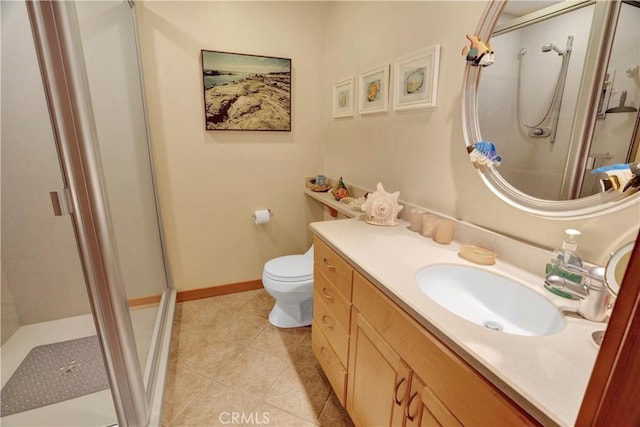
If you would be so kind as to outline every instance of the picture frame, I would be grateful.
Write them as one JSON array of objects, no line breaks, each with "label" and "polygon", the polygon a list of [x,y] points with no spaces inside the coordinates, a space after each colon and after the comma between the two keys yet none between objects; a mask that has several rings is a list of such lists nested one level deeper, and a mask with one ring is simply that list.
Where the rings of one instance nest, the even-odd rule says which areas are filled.
[{"label": "picture frame", "polygon": [[359,114],[365,114],[378,113],[388,111],[389,77],[389,64],[385,64],[371,69],[359,75],[358,96]]},{"label": "picture frame", "polygon": [[406,110],[424,108],[436,107],[438,75],[440,55],[440,45],[435,45],[430,47],[398,59],[395,63],[394,68],[394,110]]},{"label": "picture frame", "polygon": [[355,80],[353,77],[341,81],[334,84],[333,89],[333,104],[332,113],[334,118],[351,117],[354,115],[354,109],[355,95],[354,91],[355,87]]},{"label": "picture frame", "polygon": [[290,58],[285,58],[218,51],[201,50],[205,126],[206,130],[276,131],[291,131],[292,115],[291,101],[292,97],[291,86],[291,78],[292,62]]}]

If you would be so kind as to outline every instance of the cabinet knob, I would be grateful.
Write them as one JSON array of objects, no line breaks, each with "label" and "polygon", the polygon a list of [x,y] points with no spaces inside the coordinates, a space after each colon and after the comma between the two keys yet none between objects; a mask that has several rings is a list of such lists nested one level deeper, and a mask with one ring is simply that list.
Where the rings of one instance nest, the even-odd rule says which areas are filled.
[{"label": "cabinet knob", "polygon": [[322,289],[322,293],[326,299],[327,298],[329,300],[334,300],[335,297],[329,294],[326,287],[323,287]]},{"label": "cabinet knob", "polygon": [[394,398],[395,402],[397,405],[401,405],[402,404],[402,400],[398,398],[398,393],[399,389],[403,382],[405,382],[405,378],[403,376],[400,381],[396,384],[394,394]]},{"label": "cabinet knob", "polygon": [[328,316],[324,315],[322,317],[322,324],[329,329],[334,329],[334,327],[331,323],[327,321],[329,318]]},{"label": "cabinet knob", "polygon": [[411,412],[410,408],[413,401],[417,395],[417,391],[413,393],[412,393],[410,397],[409,401],[406,407],[406,416],[409,421],[414,421],[415,416],[418,415],[418,412],[411,414]]},{"label": "cabinet knob", "polygon": [[327,362],[331,362],[331,357],[328,350],[323,346],[320,347],[320,352],[323,357]]},{"label": "cabinet knob", "polygon": [[323,260],[322,262],[325,267],[331,270],[335,270],[336,267],[330,264],[327,258],[323,258]]}]

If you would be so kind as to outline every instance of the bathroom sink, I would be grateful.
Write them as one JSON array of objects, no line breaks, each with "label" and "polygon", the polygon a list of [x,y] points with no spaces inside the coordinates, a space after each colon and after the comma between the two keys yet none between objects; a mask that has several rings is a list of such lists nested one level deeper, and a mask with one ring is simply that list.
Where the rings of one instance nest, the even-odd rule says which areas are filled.
[{"label": "bathroom sink", "polygon": [[469,321],[494,330],[516,335],[535,336],[551,335],[564,329],[565,321],[560,311],[547,299],[520,283],[490,271],[463,265],[440,264],[423,268],[416,273],[416,281],[419,288],[423,293],[451,312]]}]

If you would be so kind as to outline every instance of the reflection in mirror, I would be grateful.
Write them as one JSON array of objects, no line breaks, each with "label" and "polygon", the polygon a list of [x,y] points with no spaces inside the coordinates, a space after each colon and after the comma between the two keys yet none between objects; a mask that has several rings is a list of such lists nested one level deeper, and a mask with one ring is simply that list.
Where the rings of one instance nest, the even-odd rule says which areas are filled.
[{"label": "reflection in mirror", "polygon": [[[508,1],[505,6],[492,33],[491,42],[494,50],[501,60],[482,71],[477,94],[479,129],[483,139],[494,142],[503,159],[499,171],[501,177],[518,190],[532,197],[545,200],[568,200],[593,195],[602,191],[601,181],[590,170],[607,165],[639,161],[637,127],[640,98],[639,58],[640,46],[640,4],[632,2],[621,5],[611,53],[605,75],[597,78],[603,87],[597,108],[581,124],[576,116],[579,101],[590,95],[579,92],[594,89],[583,85],[587,72],[596,72],[597,68],[585,63],[591,48],[593,25],[604,25],[596,18],[594,2]],[[587,127],[591,119],[596,121],[586,160],[579,156],[581,150],[571,149],[572,144],[581,144],[581,133],[575,129]]]},{"label": "reflection in mirror", "polygon": [[[622,28],[627,19],[619,19],[621,7],[632,7],[635,23],[639,18],[637,2],[583,0],[571,1],[516,1],[494,0],[489,2],[476,30],[478,38],[490,41],[495,52],[496,63],[491,68],[466,66],[462,110],[462,119],[467,149],[471,154],[479,141],[493,141],[502,159],[502,165],[474,163],[474,167],[487,187],[503,201],[525,212],[546,218],[567,219],[586,218],[639,205],[640,197],[634,182],[633,190],[624,192],[609,189],[599,174],[596,181],[585,180],[592,168],[611,163],[624,164],[638,161],[637,141],[638,137],[637,114],[640,92],[635,64],[640,62],[640,28],[637,24]],[[624,66],[608,61],[612,50],[626,53]],[[623,148],[604,146],[590,143],[594,134],[604,142],[619,141]],[[623,131],[616,123],[627,115],[634,124]],[[612,81],[613,67],[617,70],[616,75],[624,74],[626,88],[617,77]],[[634,177],[633,168],[625,166],[630,180]],[[614,37],[625,42],[613,49]],[[618,159],[606,153],[613,151],[621,153]],[[589,187],[598,193],[589,196]],[[619,35],[614,33],[620,21]]]}]

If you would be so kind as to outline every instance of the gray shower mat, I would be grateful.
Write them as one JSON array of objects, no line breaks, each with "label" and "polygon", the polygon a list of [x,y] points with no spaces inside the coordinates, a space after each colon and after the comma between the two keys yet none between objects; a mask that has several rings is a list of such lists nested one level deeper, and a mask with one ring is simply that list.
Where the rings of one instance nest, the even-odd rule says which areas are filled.
[{"label": "gray shower mat", "polygon": [[88,337],[34,347],[28,354],[15,372],[1,390],[0,403],[1,409],[0,413],[2,417],[64,401],[109,388],[108,380],[97,336]]}]

